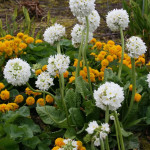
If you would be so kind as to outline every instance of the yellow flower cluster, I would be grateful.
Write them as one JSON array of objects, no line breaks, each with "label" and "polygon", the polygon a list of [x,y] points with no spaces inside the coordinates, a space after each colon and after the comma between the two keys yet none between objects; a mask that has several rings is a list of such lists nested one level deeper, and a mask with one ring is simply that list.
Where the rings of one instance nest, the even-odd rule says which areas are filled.
[{"label": "yellow flower cluster", "polygon": [[[64,139],[62,138],[57,138],[55,141],[55,148],[54,146],[52,150],[57,150],[65,145],[64,141],[63,143]],[[81,141],[76,141],[78,146],[77,149],[80,150],[85,150],[87,149],[83,146]]]},{"label": "yellow flower cluster", "polygon": [[7,104],[0,104],[0,112],[4,112],[3,113],[7,111],[11,111],[9,110],[14,111],[20,107],[15,103],[9,103]]},{"label": "yellow flower cluster", "polygon": [[16,57],[21,54],[23,53],[23,49],[25,49],[26,48],[28,44],[33,43],[35,41],[35,44],[36,43],[40,43],[43,41],[41,40],[35,40],[37,41],[33,40],[35,39],[27,35],[22,33],[18,33],[17,36],[6,35],[5,37],[0,38],[0,56],[3,55],[4,52],[5,54],[6,59],[8,57],[12,58],[10,57]]},{"label": "yellow flower cluster", "polygon": [[[111,40],[110,40],[106,43],[102,43],[99,41],[97,41],[94,37],[91,41],[91,44],[93,44],[93,47],[90,49],[95,50],[95,48],[98,52],[98,54],[97,54],[93,52],[89,55],[93,55],[94,56],[96,61],[101,61],[101,71],[104,71],[106,67],[107,69],[109,64],[109,63],[115,61],[113,60],[118,60],[120,63],[122,52],[122,47],[119,45],[115,45],[115,42]],[[131,60],[130,56],[127,56],[129,55],[125,53],[124,56],[123,64],[130,68],[130,70],[132,66],[131,64]],[[138,57],[140,58],[135,59],[135,64],[136,66],[140,66],[145,64],[145,56],[143,55],[141,56]]]}]

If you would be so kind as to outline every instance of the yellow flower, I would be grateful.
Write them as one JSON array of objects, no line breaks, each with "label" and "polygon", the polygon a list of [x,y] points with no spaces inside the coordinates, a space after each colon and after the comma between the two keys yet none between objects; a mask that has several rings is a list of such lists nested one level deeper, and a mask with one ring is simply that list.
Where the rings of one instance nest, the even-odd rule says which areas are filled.
[{"label": "yellow flower", "polygon": [[[77,67],[78,61],[78,59],[74,59],[74,65],[73,66]],[[82,67],[82,61],[80,61],[80,67]]]},{"label": "yellow flower", "polygon": [[14,44],[17,44],[17,46],[20,42],[21,44],[21,39],[17,38],[14,38]]},{"label": "yellow flower", "polygon": [[5,86],[1,81],[0,84],[0,90],[2,90]]},{"label": "yellow flower", "polygon": [[7,105],[5,104],[0,104],[0,111],[4,113],[6,109]]},{"label": "yellow flower", "polygon": [[27,37],[25,41],[26,41],[27,44],[33,43],[34,42],[34,38],[30,37]]},{"label": "yellow flower", "polygon": [[83,76],[81,77],[86,78],[87,75],[85,71],[84,73],[84,70],[81,70],[80,72],[80,76]]},{"label": "yellow flower", "polygon": [[35,101],[34,97],[31,96],[26,99],[26,104],[28,105],[32,105],[36,102]]},{"label": "yellow flower", "polygon": [[13,38],[12,37],[11,35],[7,35],[6,34],[5,39],[9,40]]},{"label": "yellow flower", "polygon": [[69,78],[69,83],[72,83],[75,79],[75,77],[73,76]]},{"label": "yellow flower", "polygon": [[113,60],[113,56],[109,55],[105,58],[110,62],[114,61]]},{"label": "yellow flower", "polygon": [[93,52],[91,53],[89,54],[96,57],[98,56]]},{"label": "yellow flower", "polygon": [[101,65],[104,66],[108,66],[109,65],[109,61],[107,59],[103,59],[105,60],[102,60]]},{"label": "yellow flower", "polygon": [[46,71],[47,69],[47,65],[45,65],[42,67],[42,71]]},{"label": "yellow flower", "polygon": [[100,54],[99,54],[97,58],[98,58],[99,62],[100,61],[104,59],[104,55]]},{"label": "yellow flower", "polygon": [[41,74],[42,70],[40,69],[39,69],[35,71],[36,76],[37,75]]},{"label": "yellow flower", "polygon": [[34,97],[35,97],[42,94],[42,93],[37,92],[33,92]]},{"label": "yellow flower", "polygon": [[117,57],[114,53],[113,58],[116,59],[117,59]]},{"label": "yellow flower", "polygon": [[141,64],[145,64],[145,58],[140,57],[139,60],[141,62],[143,63]]},{"label": "yellow flower", "polygon": [[22,39],[25,41],[28,37],[28,35],[24,35]]},{"label": "yellow flower", "polygon": [[57,146],[55,148],[54,146],[52,150],[57,150],[61,147]]},{"label": "yellow flower", "polygon": [[110,45],[115,45],[115,42],[111,40],[110,40],[106,43]]},{"label": "yellow flower", "polygon": [[10,110],[14,111],[19,108],[19,107],[20,106],[15,103],[8,103],[6,108],[8,112]]},{"label": "yellow flower", "polygon": [[69,72],[67,71],[63,73],[64,78],[68,78]]},{"label": "yellow flower", "polygon": [[82,142],[81,141],[77,141],[78,149],[81,149],[82,145]]},{"label": "yellow flower", "polygon": [[18,103],[19,103],[23,102],[24,98],[22,95],[18,95],[15,97],[15,101],[13,102]]},{"label": "yellow flower", "polygon": [[137,103],[138,102],[140,101],[142,96],[138,93],[136,93],[134,99]]},{"label": "yellow flower", "polygon": [[132,91],[132,87],[133,88],[132,84],[130,84],[129,89],[129,91]]},{"label": "yellow flower", "polygon": [[107,53],[108,52],[102,51],[101,50],[100,54],[105,56]]},{"label": "yellow flower", "polygon": [[17,34],[17,37],[21,39],[23,38],[24,34],[20,32],[20,33]]},{"label": "yellow flower", "polygon": [[2,100],[8,100],[10,97],[10,92],[5,89],[6,90],[1,91],[1,92],[0,96]]},{"label": "yellow flower", "polygon": [[45,104],[45,103],[43,98],[39,98],[37,101],[37,102],[40,106],[44,106]]},{"label": "yellow flower", "polygon": [[86,148],[85,147],[81,147],[80,150],[86,150]]},{"label": "yellow flower", "polygon": [[103,67],[99,70],[102,72],[106,71],[105,70],[106,66],[101,66]]},{"label": "yellow flower", "polygon": [[95,44],[97,40],[94,38],[90,41],[91,44]]},{"label": "yellow flower", "polygon": [[104,72],[101,71],[99,74],[100,77],[104,77]]},{"label": "yellow flower", "polygon": [[25,49],[27,46],[28,45],[24,43],[20,43],[19,46],[21,49]]},{"label": "yellow flower", "polygon": [[60,147],[64,145],[66,144],[62,141],[65,139],[61,138],[57,138],[55,141],[55,145]]},{"label": "yellow flower", "polygon": [[42,43],[43,41],[39,39],[38,39],[34,42],[37,44],[38,43]]},{"label": "yellow flower", "polygon": [[102,43],[100,42],[96,42],[96,44],[95,44],[98,50],[100,50],[102,47]]},{"label": "yellow flower", "polygon": [[28,86],[25,90],[25,92],[28,96],[29,95],[33,94],[33,92]]},{"label": "yellow flower", "polygon": [[46,98],[46,102],[51,103],[53,103],[54,100],[52,96],[51,95],[47,95]]}]

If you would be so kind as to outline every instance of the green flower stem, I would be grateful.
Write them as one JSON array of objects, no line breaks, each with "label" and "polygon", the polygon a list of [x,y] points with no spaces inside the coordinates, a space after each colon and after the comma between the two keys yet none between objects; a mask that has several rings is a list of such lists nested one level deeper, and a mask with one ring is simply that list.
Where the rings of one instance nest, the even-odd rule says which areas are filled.
[{"label": "green flower stem", "polygon": [[44,105],[46,105],[46,99],[45,96],[46,98],[45,93],[43,93]]},{"label": "green flower stem", "polygon": [[56,99],[54,95],[46,91],[36,90],[32,88],[28,82],[25,84],[34,92],[40,93],[44,93],[51,96],[53,99]]},{"label": "green flower stem", "polygon": [[119,80],[121,75],[123,62],[124,56],[124,37],[122,28],[120,28],[121,39],[122,47],[122,52],[121,61],[119,67],[118,76]]},{"label": "green flower stem", "polygon": [[121,146],[121,150],[125,150],[124,143],[121,131],[120,123],[119,122],[118,115],[116,111],[114,111],[114,116],[116,121],[117,127],[116,125],[118,132]]},{"label": "green flower stem", "polygon": [[61,54],[60,43],[59,41],[57,44],[57,53],[60,54]]},{"label": "green flower stem", "polygon": [[[61,94],[61,98],[64,109],[67,119],[68,126],[70,126],[69,123],[69,117],[67,108],[64,98],[64,88],[65,90],[64,82],[64,78],[63,74],[60,74],[59,79],[60,90]],[[60,54],[61,54],[61,51],[60,44],[58,41],[57,46],[57,53]]]},{"label": "green flower stem", "polygon": [[103,139],[100,139],[100,142],[101,150],[105,150],[104,145]]},{"label": "green flower stem", "polygon": [[131,58],[132,68],[132,93],[131,100],[129,106],[129,108],[123,120],[123,122],[126,120],[132,109],[134,103],[134,99],[136,91],[136,81],[135,68],[135,59],[133,58]]},{"label": "green flower stem", "polygon": [[82,39],[79,50],[78,59],[78,63],[76,69],[75,79],[77,79],[78,75],[79,77],[80,67],[81,55],[83,47],[84,37],[84,31],[85,33],[84,29],[82,32]]},{"label": "green flower stem", "polygon": [[[109,121],[109,106],[107,104],[105,112],[105,123],[108,123]],[[110,150],[109,145],[108,137],[107,135],[105,142],[105,144],[106,150]]]},{"label": "green flower stem", "polygon": [[117,141],[118,145],[118,150],[122,150],[120,148],[120,144],[118,131],[117,124],[116,120],[114,119],[115,128],[116,132]]},{"label": "green flower stem", "polygon": [[88,64],[86,56],[86,51],[88,46],[89,34],[89,21],[87,16],[86,18],[86,23],[87,27],[86,36],[85,42],[83,50],[84,54],[83,59],[85,62],[85,64],[87,68],[88,81],[90,86],[90,91],[93,96],[91,81],[90,78],[90,73]]},{"label": "green flower stem", "polygon": [[61,98],[64,109],[67,119],[68,126],[70,126],[69,121],[69,117],[67,108],[64,98],[64,78],[63,74],[60,74],[59,80],[60,90],[61,94]]}]

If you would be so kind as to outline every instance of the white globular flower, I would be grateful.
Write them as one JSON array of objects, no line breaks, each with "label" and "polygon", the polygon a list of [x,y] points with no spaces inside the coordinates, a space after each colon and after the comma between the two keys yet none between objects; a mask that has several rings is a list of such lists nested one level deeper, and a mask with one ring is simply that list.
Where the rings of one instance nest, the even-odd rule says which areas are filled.
[{"label": "white globular flower", "polygon": [[[89,23],[89,31],[92,32],[93,32],[99,27],[100,23],[100,17],[99,13],[95,10],[94,9],[88,17]],[[86,26],[86,21],[85,17],[77,17],[78,21],[81,23]]]},{"label": "white globular flower", "polygon": [[98,89],[99,90],[94,90],[94,98],[96,101],[96,106],[104,110],[106,110],[106,106],[108,105],[110,110],[117,110],[120,106],[121,108],[121,104],[124,99],[124,95],[123,88],[119,86],[119,85],[112,82],[106,82],[106,83],[101,85]]},{"label": "white globular flower", "polygon": [[53,78],[51,78],[48,72],[42,72],[39,76],[38,74],[37,81],[35,83],[37,88],[44,91],[48,91],[48,90],[53,84]]},{"label": "white globular flower", "polygon": [[79,17],[77,16],[84,17],[85,17],[89,15],[95,8],[95,0],[70,0],[69,2],[69,6],[74,16]]},{"label": "white globular flower", "polygon": [[126,27],[127,29],[129,22],[129,16],[126,10],[120,9],[116,9],[109,11],[106,17],[106,22],[108,27],[113,31],[119,31],[121,27],[123,31],[124,30],[125,30]]},{"label": "white globular flower", "polygon": [[89,133],[87,134],[93,134],[95,129],[99,127],[99,126],[96,121],[92,121],[91,123],[90,121],[88,128],[85,130]]},{"label": "white globular flower", "polygon": [[23,61],[23,60],[19,58],[14,58],[16,59],[10,59],[7,63],[4,69],[4,77],[7,81],[9,83],[13,85],[14,86],[20,86],[26,84],[26,81],[27,83],[31,75],[31,73],[30,69],[31,69],[30,65],[25,61]]},{"label": "white globular flower", "polygon": [[[84,25],[82,25],[76,24],[72,30],[71,34],[72,40],[72,44],[74,47],[78,47],[80,44],[82,40],[82,31],[85,29]],[[91,41],[93,37],[93,33],[91,32],[89,32],[89,41],[87,42],[90,42]],[[84,34],[84,38],[86,36],[85,32]]]},{"label": "white globular flower", "polygon": [[51,26],[45,30],[44,35],[43,33],[44,41],[45,41],[52,45],[54,44],[54,42],[60,41],[60,40],[64,35],[65,37],[65,27],[64,27],[61,25],[56,23],[52,26]]},{"label": "white globular flower", "polygon": [[141,38],[134,36],[133,36],[129,38],[126,43],[126,47],[128,51],[128,55],[133,58],[137,58],[141,55],[144,54],[147,50],[147,48],[145,44]]},{"label": "white globular flower", "polygon": [[50,56],[48,60],[47,70],[50,74],[51,75],[55,76],[57,74],[62,74],[67,71],[68,67],[69,67],[70,59],[68,56],[60,54],[58,54],[54,56]]}]

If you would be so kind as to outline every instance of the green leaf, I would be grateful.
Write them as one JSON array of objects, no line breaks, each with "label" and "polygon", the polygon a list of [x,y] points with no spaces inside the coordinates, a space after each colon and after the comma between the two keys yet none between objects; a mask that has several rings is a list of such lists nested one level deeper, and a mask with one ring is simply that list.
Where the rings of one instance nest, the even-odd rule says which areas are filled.
[{"label": "green leaf", "polygon": [[40,117],[44,123],[52,125],[58,127],[63,128],[67,128],[68,124],[67,126],[67,120],[63,111],[59,110],[52,106],[46,106],[44,107],[37,107],[36,110]]},{"label": "green leaf", "polygon": [[0,138],[5,135],[4,127],[1,125],[0,126]]},{"label": "green leaf", "polygon": [[91,141],[92,135],[88,134],[83,138],[83,139],[85,143],[87,143]]},{"label": "green leaf", "polygon": [[132,149],[139,149],[139,141],[137,136],[133,135],[132,136],[128,136],[130,137],[124,139],[125,147],[127,150]]},{"label": "green leaf", "polygon": [[95,107],[95,106],[91,100],[87,100],[89,101],[85,101],[83,104],[85,108],[86,115],[88,115],[92,113]]},{"label": "green leaf", "polygon": [[58,137],[63,137],[63,136],[65,132],[63,129],[60,129],[60,130],[53,132],[49,133],[50,138],[52,139],[56,139]]},{"label": "green leaf", "polygon": [[76,107],[76,104],[75,93],[73,89],[69,89],[66,93],[65,98],[66,104],[68,108],[68,109],[72,107]]},{"label": "green leaf", "polygon": [[65,138],[74,139],[76,138],[76,130],[73,128],[68,128],[65,133],[65,135],[64,133]]},{"label": "green leaf", "polygon": [[146,116],[147,117],[146,122],[149,126],[150,122],[150,105],[147,109]]},{"label": "green leaf", "polygon": [[81,126],[81,128],[84,124],[85,120],[83,114],[80,110],[79,108],[70,108],[69,110],[73,124],[75,124],[77,126]]},{"label": "green leaf", "polygon": [[19,150],[19,146],[18,146],[17,142],[7,137],[0,139],[0,150]]},{"label": "green leaf", "polygon": [[35,149],[38,144],[42,142],[41,141],[37,136],[35,136],[31,138],[28,138],[22,142],[22,144],[30,148]]},{"label": "green leaf", "polygon": [[19,96],[19,94],[18,90],[14,89],[13,88],[10,92],[10,97],[15,98],[18,94]]},{"label": "green leaf", "polygon": [[90,92],[89,91],[87,88],[86,84],[82,77],[81,76],[77,77],[77,79],[75,81],[76,88],[77,92],[81,94],[85,100],[87,98],[87,94],[88,96]]},{"label": "green leaf", "polygon": [[126,131],[122,128],[121,127],[121,132],[124,137],[128,137],[132,135],[133,133],[132,132],[128,132]]},{"label": "green leaf", "polygon": [[38,150],[49,150],[49,146],[46,145],[42,143],[38,145]]}]

